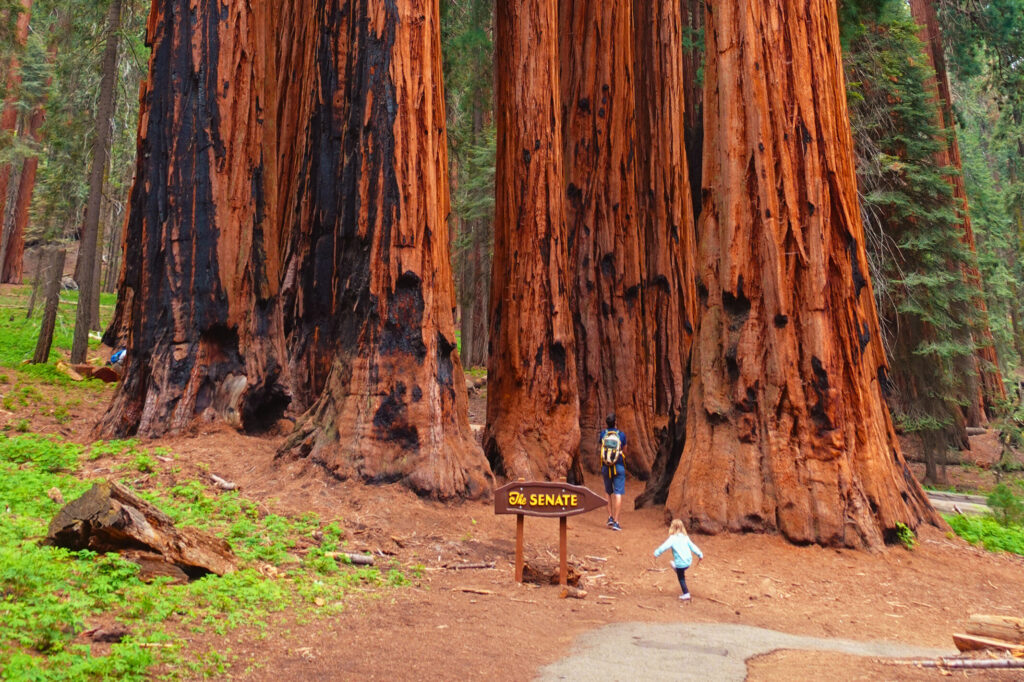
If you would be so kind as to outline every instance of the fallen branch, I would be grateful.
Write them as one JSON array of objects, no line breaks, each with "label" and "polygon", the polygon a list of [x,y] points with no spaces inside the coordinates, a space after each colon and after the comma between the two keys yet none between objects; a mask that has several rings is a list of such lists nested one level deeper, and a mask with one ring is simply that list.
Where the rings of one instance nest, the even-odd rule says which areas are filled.
[{"label": "fallen branch", "polygon": [[495,567],[495,562],[480,562],[476,563],[452,564],[447,564],[443,567],[450,570],[490,569]]},{"label": "fallen branch", "polygon": [[723,601],[710,597],[702,597],[702,598],[722,605],[732,609],[735,607]]},{"label": "fallen branch", "polygon": [[477,588],[463,587],[459,588],[461,592],[483,595],[492,595],[495,593],[489,590]]},{"label": "fallen branch", "polygon": [[342,552],[333,552],[325,552],[323,556],[330,558],[347,560],[350,563],[356,565],[374,565],[374,557],[371,555],[354,554]]},{"label": "fallen branch", "polygon": [[934,659],[880,660],[880,662],[890,665],[913,666],[927,668],[972,669],[1024,669],[1024,659],[977,659],[940,658]]},{"label": "fallen branch", "polygon": [[608,560],[607,557],[594,556],[590,555],[586,555],[585,558],[589,560],[601,562],[605,562]]},{"label": "fallen branch", "polygon": [[236,490],[238,488],[237,484],[228,481],[214,474],[210,474],[211,479],[217,487],[226,491]]},{"label": "fallen branch", "polygon": [[584,599],[587,595],[587,591],[570,586],[566,586],[561,589],[560,598],[564,599],[569,597],[577,599]]}]

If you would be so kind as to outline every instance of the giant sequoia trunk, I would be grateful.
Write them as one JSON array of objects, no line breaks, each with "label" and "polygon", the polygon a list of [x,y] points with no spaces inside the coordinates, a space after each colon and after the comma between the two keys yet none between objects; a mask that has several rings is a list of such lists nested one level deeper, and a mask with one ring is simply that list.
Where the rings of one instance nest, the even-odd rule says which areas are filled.
[{"label": "giant sequoia trunk", "polygon": [[304,348],[314,367],[330,364],[322,392],[279,452],[279,456],[306,457],[339,478],[355,476],[370,481],[401,481],[420,494],[443,498],[482,495],[490,489],[490,471],[469,427],[465,383],[456,347],[453,311],[455,303],[448,249],[448,213],[447,152],[437,0],[417,0],[375,7],[367,0],[350,3],[328,0],[316,19],[322,40],[316,45],[317,95],[309,129],[305,179],[298,189],[313,208],[310,224],[296,226],[295,297],[291,348]]},{"label": "giant sequoia trunk", "polygon": [[643,294],[644,250],[637,215],[631,0],[562,0],[560,5],[561,77],[564,108],[563,124],[567,227],[571,262],[577,271],[571,301],[575,329],[580,409],[581,459],[592,472],[597,470],[596,442],[607,414],[614,413],[628,440],[626,463],[632,474],[647,479],[654,457],[653,424],[649,352],[643,340]]},{"label": "giant sequoia trunk", "polygon": [[494,472],[512,478],[560,480],[579,464],[577,455],[580,439],[575,348],[569,301],[569,257],[565,226],[556,0],[498,0],[496,7],[496,118],[498,134],[496,172],[496,217],[491,284],[487,425],[484,446]]},{"label": "giant sequoia trunk", "polygon": [[273,229],[266,216],[261,116],[269,24],[262,4],[222,3],[200,0],[185,12],[180,0],[159,0],[152,5],[147,38],[152,49],[149,78],[142,92],[136,177],[131,193],[116,329],[125,329],[128,353],[125,378],[98,429],[105,436],[143,435],[154,436],[181,431],[199,414],[210,409],[234,425],[258,429],[287,405],[283,371],[283,338],[276,300],[278,279],[268,276],[278,259]]},{"label": "giant sequoia trunk", "polygon": [[834,0],[748,0],[742,3],[720,2],[708,7],[704,201],[698,240],[699,297],[703,309],[697,326],[687,424],[687,440],[666,505],[700,531],[776,529],[792,541],[870,548],[895,538],[897,524],[941,523],[901,455],[882,395],[887,371],[868,272],[856,188]]},{"label": "giant sequoia trunk", "polygon": [[686,72],[682,37],[685,27],[678,0],[634,0],[637,136],[638,221],[643,231],[646,269],[644,335],[653,360],[654,422],[658,430],[657,451],[648,485],[635,504],[663,503],[685,441],[685,413],[688,366],[697,310],[694,271],[696,248],[684,129],[685,109],[690,104],[681,93],[689,92],[686,84],[697,80]]},{"label": "giant sequoia trunk", "polygon": [[925,45],[925,52],[935,72],[935,79],[929,84],[933,89],[938,115],[937,126],[946,134],[947,148],[938,154],[937,163],[942,167],[948,167],[954,170],[949,178],[961,220],[963,234],[961,240],[969,249],[970,264],[964,269],[964,278],[976,293],[973,303],[978,315],[976,327],[977,348],[973,364],[966,372],[976,375],[967,383],[979,388],[968,397],[967,414],[969,425],[983,425],[996,401],[1007,398],[999,366],[983,293],[983,286],[977,264],[976,249],[962,169],[960,150],[955,131],[949,76],[946,65],[941,33],[934,0],[909,0],[912,17],[919,25],[919,37]]},{"label": "giant sequoia trunk", "polygon": [[[34,190],[39,160],[37,155],[33,154],[25,158],[20,172],[13,217],[13,223],[6,247],[0,279],[3,283],[21,284],[23,276],[24,246],[24,238],[29,218],[29,210]],[[34,143],[39,143],[39,131],[45,119],[45,109],[41,103],[34,108],[29,118],[26,134]]]},{"label": "giant sequoia trunk", "polygon": [[[9,187],[13,170],[16,177],[20,176],[17,162],[21,159],[12,159],[0,165],[0,269],[7,271],[6,264],[11,246],[23,253],[23,241],[14,237],[14,212],[18,209],[7,205],[9,200],[16,200],[21,188],[19,181],[16,187]],[[13,57],[7,65],[6,88],[8,95],[0,117],[0,134],[18,135],[19,125],[18,89],[21,83],[21,66],[18,57]],[[17,50],[24,47],[28,36],[33,0],[21,0],[21,9],[15,21],[13,38]],[[7,283],[12,282],[0,271],[0,281]],[[3,21],[9,21],[8,10],[4,10]],[[18,283],[20,283],[20,266],[19,264]]]}]

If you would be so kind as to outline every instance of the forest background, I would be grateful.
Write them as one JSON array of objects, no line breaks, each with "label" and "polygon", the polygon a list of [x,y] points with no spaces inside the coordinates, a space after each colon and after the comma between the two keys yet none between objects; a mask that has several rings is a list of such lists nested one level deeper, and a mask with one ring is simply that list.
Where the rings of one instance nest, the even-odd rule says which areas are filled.
[{"label": "forest background", "polygon": [[[841,0],[839,6],[851,125],[854,134],[860,202],[867,233],[872,280],[892,376],[887,397],[900,432],[920,437],[931,481],[938,480],[946,450],[966,445],[966,427],[1000,419],[1009,438],[1020,440],[1018,387],[1024,345],[1021,250],[1024,246],[1024,84],[1024,5],[1016,0],[962,1]],[[30,259],[35,269],[26,273],[23,252],[45,245],[82,243],[74,275],[91,310],[86,324],[98,331],[98,291],[114,292],[120,270],[125,209],[135,167],[140,87],[148,69],[145,23],[149,8],[146,2],[63,2],[51,0],[12,0],[0,9],[6,19],[0,35],[0,60],[8,65],[0,136],[0,193],[2,282],[41,285],[55,256]],[[449,219],[462,362],[469,371],[487,365],[488,308],[495,205],[494,8],[489,0],[445,0],[441,9],[452,209]],[[686,143],[693,197],[701,196],[703,11],[699,1],[682,0]],[[100,126],[104,72],[113,86],[109,129]],[[96,141],[102,132],[101,184],[89,183]],[[84,258],[96,263],[93,271],[83,272]],[[938,23],[923,28],[931,11]],[[80,361],[85,341],[75,341]],[[696,220],[702,203],[692,202]]]}]

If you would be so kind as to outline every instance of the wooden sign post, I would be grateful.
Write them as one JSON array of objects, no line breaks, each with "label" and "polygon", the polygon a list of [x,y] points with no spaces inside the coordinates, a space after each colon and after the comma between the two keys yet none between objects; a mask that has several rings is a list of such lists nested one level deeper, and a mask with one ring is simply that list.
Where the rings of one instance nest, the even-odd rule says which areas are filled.
[{"label": "wooden sign post", "polygon": [[523,571],[524,515],[559,518],[559,577],[561,585],[566,585],[568,576],[567,553],[567,517],[601,508],[607,504],[607,499],[585,487],[553,482],[532,482],[520,481],[507,484],[496,490],[494,498],[496,514],[516,514],[515,580],[522,583]]}]

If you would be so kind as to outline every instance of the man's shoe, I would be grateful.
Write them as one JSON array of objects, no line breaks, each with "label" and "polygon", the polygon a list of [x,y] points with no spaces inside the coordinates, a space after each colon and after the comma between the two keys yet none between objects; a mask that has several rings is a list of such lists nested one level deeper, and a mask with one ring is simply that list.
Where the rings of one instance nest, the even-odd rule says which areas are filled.
[{"label": "man's shoe", "polygon": [[679,599],[682,601],[687,601],[691,599],[691,595],[689,593],[686,593],[681,595],[680,594]]},{"label": "man's shoe", "polygon": [[611,530],[616,531],[620,531],[622,530],[620,526],[617,522],[613,521],[610,526]]}]

